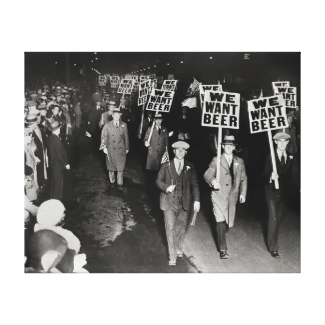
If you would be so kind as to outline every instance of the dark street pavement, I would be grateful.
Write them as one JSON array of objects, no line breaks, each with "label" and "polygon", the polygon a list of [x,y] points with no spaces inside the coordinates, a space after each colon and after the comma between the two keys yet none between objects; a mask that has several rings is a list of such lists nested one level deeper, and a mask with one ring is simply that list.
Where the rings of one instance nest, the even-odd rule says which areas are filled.
[{"label": "dark street pavement", "polygon": [[280,259],[273,259],[265,247],[265,237],[267,210],[261,184],[254,182],[250,185],[246,203],[238,205],[235,226],[227,232],[229,260],[221,260],[215,244],[215,223],[210,200],[210,190],[202,180],[203,167],[197,169],[201,184],[201,208],[195,227],[189,225],[188,231],[184,246],[184,259],[178,259],[176,267],[168,267],[167,244],[164,227],[163,214],[159,207],[159,191],[153,181],[144,169],[144,158],[146,154],[140,141],[131,135],[131,149],[127,157],[124,182],[128,192],[124,193],[114,188],[108,188],[108,178],[103,153],[92,151],[91,139],[84,137],[82,131],[78,130],[75,137],[79,161],[73,172],[72,182],[75,188],[74,197],[78,204],[67,206],[66,228],[72,230],[81,242],[81,253],[86,253],[88,262],[85,268],[91,273],[186,273],[209,272],[300,272],[300,217],[297,209],[287,208],[280,233]]}]

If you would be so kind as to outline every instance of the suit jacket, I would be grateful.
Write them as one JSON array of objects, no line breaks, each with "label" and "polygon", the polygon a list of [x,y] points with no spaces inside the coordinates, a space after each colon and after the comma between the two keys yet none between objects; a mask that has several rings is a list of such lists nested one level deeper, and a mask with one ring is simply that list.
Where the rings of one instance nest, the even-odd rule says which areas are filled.
[{"label": "suit jacket", "polygon": [[[221,189],[218,191],[212,189],[212,200],[214,204],[218,206],[218,209],[214,209],[215,216],[218,221],[224,218],[231,228],[234,223],[236,209],[235,208],[239,195],[242,195],[246,197],[247,189],[247,178],[244,161],[240,158],[234,155],[233,156],[233,162],[232,166],[234,175],[234,182],[232,185],[232,179],[228,164],[224,152],[221,156],[220,169],[220,181]],[[204,177],[205,181],[212,187],[212,182],[216,179],[217,167],[217,158],[215,157],[210,164],[208,170],[205,172]]]},{"label": "suit jacket", "polygon": [[[165,127],[161,127],[160,135],[157,130],[156,125],[153,130],[149,148],[148,149],[148,154],[147,158],[146,169],[151,170],[159,170],[161,163],[162,158],[166,150],[166,146],[168,149],[168,132],[166,128]],[[150,126],[146,133],[144,140],[144,142],[148,140],[151,130],[152,126],[151,128]]]},{"label": "suit jacket", "polygon": [[279,158],[276,149],[275,151],[275,157],[277,169],[279,184],[279,189],[275,189],[274,181],[270,182],[270,178],[273,170],[271,157],[270,153],[267,157],[265,161],[263,173],[263,177],[265,184],[265,194],[267,199],[274,199],[278,197],[283,197],[287,196],[292,191],[292,187],[295,181],[298,183],[299,173],[299,169],[297,159],[295,155],[291,153],[287,152],[287,160],[284,168]]},{"label": "suit jacket", "polygon": [[[157,177],[156,184],[161,191],[160,200],[160,208],[164,211],[171,209],[173,206],[173,202],[175,198],[175,194],[176,190],[175,189],[172,193],[168,192],[167,194],[167,189],[173,182],[174,186],[176,183],[176,179],[178,176],[174,164],[174,160],[162,164]],[[200,201],[200,194],[198,181],[194,165],[186,160],[184,160],[183,175],[183,179],[182,198],[181,198],[183,207],[186,211],[190,209],[191,197],[191,193],[194,201]]]},{"label": "suit jacket", "polygon": [[48,143],[49,163],[50,168],[55,169],[65,169],[65,166],[69,164],[67,157],[66,151],[62,143],[57,135],[53,134],[48,138],[47,145]]},{"label": "suit jacket", "polygon": [[126,123],[119,121],[119,126],[116,130],[113,120],[104,125],[101,135],[101,145],[100,150],[107,148],[108,152],[108,156],[106,160],[107,169],[111,171],[123,171],[125,166],[126,158],[126,150],[129,150],[129,143],[128,128]]}]

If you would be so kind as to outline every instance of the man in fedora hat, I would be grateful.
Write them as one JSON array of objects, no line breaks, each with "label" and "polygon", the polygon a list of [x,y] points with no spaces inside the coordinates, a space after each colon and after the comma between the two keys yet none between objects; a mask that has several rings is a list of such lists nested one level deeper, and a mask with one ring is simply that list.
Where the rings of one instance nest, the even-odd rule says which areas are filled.
[{"label": "man in fedora hat", "polygon": [[113,120],[106,123],[103,128],[101,134],[101,143],[100,148],[106,155],[106,164],[109,176],[110,183],[109,186],[114,188],[115,184],[115,172],[117,172],[117,181],[118,189],[126,193],[126,189],[123,185],[123,173],[125,165],[126,160],[126,156],[129,151],[129,142],[128,129],[127,124],[120,120],[121,113],[119,109],[115,108],[112,114]]},{"label": "man in fedora hat", "polygon": [[[278,252],[279,246],[278,241],[279,231],[285,200],[290,196],[292,189],[292,182],[298,180],[299,170],[296,157],[293,153],[289,153],[286,149],[288,145],[290,137],[287,133],[279,132],[274,135],[273,139],[276,145],[275,157],[277,173],[273,172],[271,157],[270,154],[266,159],[264,167],[263,176],[265,183],[265,194],[269,213],[268,218],[268,225],[267,246],[272,257],[276,258],[280,257]],[[278,179],[279,185],[279,189],[275,189],[274,183],[274,179]]]},{"label": "man in fedora hat", "polygon": [[176,257],[183,257],[183,253],[182,249],[188,223],[189,212],[191,208],[191,197],[193,197],[194,203],[194,211],[199,212],[200,208],[200,194],[198,181],[194,165],[186,160],[184,158],[189,148],[189,144],[183,141],[177,141],[172,145],[175,157],[172,161],[162,164],[157,177],[156,184],[161,191],[160,200],[160,207],[164,214],[165,226],[168,245],[169,259],[169,266],[176,266]]},{"label": "man in fedora hat", "polygon": [[[150,127],[148,129],[145,136],[144,141],[145,145],[148,149],[147,161],[146,165],[146,169],[152,171],[157,171],[160,169],[162,158],[168,147],[168,133],[166,128],[161,126],[163,118],[161,114],[157,114],[154,118],[154,124]],[[151,138],[149,143],[149,137],[153,126],[153,129]]]},{"label": "man in fedora hat", "polygon": [[59,137],[61,125],[58,121],[53,121],[50,125],[50,127],[52,134],[48,139],[47,143],[48,147],[49,161],[49,166],[52,170],[51,186],[50,199],[56,199],[62,201],[63,195],[64,175],[63,170],[65,169],[69,170],[70,168],[65,148],[61,142]]},{"label": "man in fedora hat", "polygon": [[243,203],[246,201],[247,185],[247,178],[244,161],[240,158],[234,155],[233,151],[236,145],[234,136],[230,135],[226,135],[222,144],[224,152],[221,156],[220,163],[220,181],[218,182],[216,178],[218,166],[216,157],[213,159],[204,175],[205,181],[213,188],[211,196],[213,206],[213,210],[216,220],[217,242],[221,259],[225,259],[229,258],[227,250],[226,233],[227,227],[233,227],[234,223],[237,202]]}]

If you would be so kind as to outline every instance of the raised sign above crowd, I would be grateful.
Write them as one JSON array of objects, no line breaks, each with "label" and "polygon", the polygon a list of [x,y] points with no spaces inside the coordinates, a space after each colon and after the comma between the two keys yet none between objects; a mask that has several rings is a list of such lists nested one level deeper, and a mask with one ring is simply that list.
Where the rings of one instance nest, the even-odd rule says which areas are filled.
[{"label": "raised sign above crowd", "polygon": [[169,112],[171,108],[175,92],[173,91],[167,91],[156,89],[152,89],[149,98],[148,103],[146,108],[147,110],[163,112]]},{"label": "raised sign above crowd", "polygon": [[202,126],[217,127],[236,129],[240,128],[239,127],[239,122],[240,100],[240,94],[236,93],[212,91],[206,90],[204,97],[204,108],[202,114]]},{"label": "raised sign above crowd", "polygon": [[122,79],[117,91],[117,93],[127,94],[131,94],[132,93],[133,83],[134,85],[134,80],[130,79]]},{"label": "raised sign above crowd", "polygon": [[269,130],[273,130],[282,129],[288,127],[284,100],[282,96],[278,94],[278,96],[265,97],[253,100],[248,101],[248,109],[251,133],[255,133],[264,132]]},{"label": "raised sign above crowd", "polygon": [[165,80],[163,83],[162,88],[160,89],[165,90],[169,90],[174,91],[178,88],[176,88],[177,84],[177,80]]},{"label": "raised sign above crowd", "polygon": [[118,88],[120,81],[120,77],[113,74],[113,76],[110,76],[110,82],[111,88]]}]

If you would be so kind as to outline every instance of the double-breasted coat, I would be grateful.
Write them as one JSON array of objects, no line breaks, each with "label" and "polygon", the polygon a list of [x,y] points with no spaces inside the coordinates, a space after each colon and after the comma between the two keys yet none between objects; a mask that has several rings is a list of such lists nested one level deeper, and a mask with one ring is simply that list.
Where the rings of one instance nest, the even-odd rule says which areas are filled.
[{"label": "double-breasted coat", "polygon": [[129,150],[129,140],[127,124],[119,120],[119,125],[117,129],[112,120],[104,125],[101,134],[101,142],[100,151],[107,147],[108,154],[106,157],[106,166],[109,171],[123,171],[125,166],[126,160],[126,150]]},{"label": "double-breasted coat", "polygon": [[[173,208],[173,203],[175,199],[176,192],[175,189],[172,193],[168,192],[167,194],[167,188],[171,185],[175,185],[178,175],[175,168],[173,159],[172,161],[162,164],[157,177],[156,184],[161,191],[160,200],[160,208],[164,211],[169,210]],[[191,199],[200,202],[200,194],[198,181],[196,172],[193,164],[184,159],[183,173],[182,192],[182,196],[181,200],[183,208],[187,212],[190,208]]]},{"label": "double-breasted coat", "polygon": [[[213,189],[211,195],[213,206],[214,214],[217,222],[226,221],[229,227],[233,228],[236,210],[236,205],[240,194],[246,197],[247,189],[247,177],[244,162],[241,158],[233,155],[233,162],[232,166],[234,175],[234,182],[232,185],[232,179],[229,167],[224,152],[221,156],[220,181],[221,189],[217,191]],[[211,183],[216,179],[217,167],[217,158],[215,157],[210,164],[208,170],[205,172],[204,177],[205,181],[212,187]]]},{"label": "double-breasted coat", "polygon": [[[165,152],[168,147],[168,133],[166,128],[165,127],[161,127],[160,135],[159,133],[156,126],[154,126],[154,131],[153,129],[150,145],[148,148],[148,152],[146,165],[146,169],[151,170],[159,170],[161,163],[162,158]],[[147,131],[144,140],[145,143],[148,140],[150,133],[152,127],[149,127]]]}]

